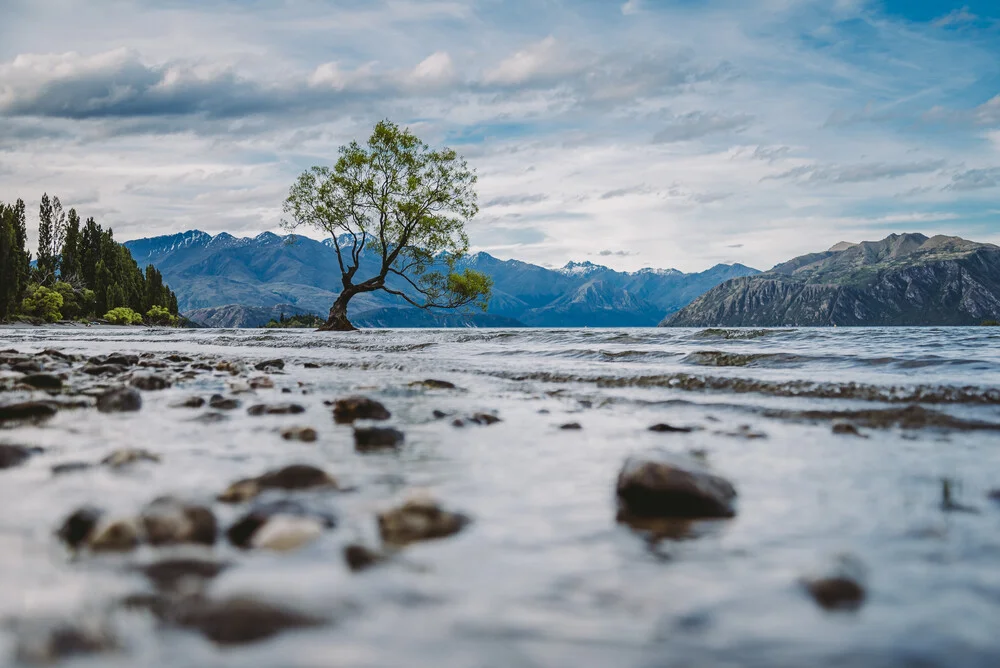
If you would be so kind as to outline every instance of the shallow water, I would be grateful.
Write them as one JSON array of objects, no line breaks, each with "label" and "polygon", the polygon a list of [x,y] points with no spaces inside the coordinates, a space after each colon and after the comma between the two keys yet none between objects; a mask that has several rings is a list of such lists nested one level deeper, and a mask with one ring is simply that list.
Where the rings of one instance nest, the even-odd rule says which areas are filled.
[{"label": "shallow water", "polygon": [[[285,372],[270,374],[277,387],[238,397],[245,403],[296,401],[308,409],[303,415],[250,417],[241,409],[215,425],[191,420],[203,411],[168,407],[188,396],[226,392],[228,375],[213,372],[158,392],[146,392],[140,413],[105,415],[92,409],[64,410],[45,424],[1,429],[0,442],[42,446],[46,452],[0,474],[0,618],[13,624],[0,629],[0,664],[11,662],[18,641],[15,620],[110,614],[123,648],[116,654],[65,661],[79,666],[483,666],[1000,666],[1000,506],[986,498],[999,485],[1000,365],[1000,328],[730,330],[669,329],[575,330],[394,330],[331,335],[306,331],[236,330],[56,329],[0,330],[0,347],[32,352],[50,348],[88,355],[124,352],[246,360],[285,359]],[[221,649],[192,632],[161,628],[144,613],[121,611],[114,602],[151,586],[126,566],[156,556],[151,547],[126,556],[69,556],[51,533],[68,513],[88,502],[127,517],[163,493],[211,503],[225,528],[240,512],[213,500],[229,483],[291,462],[319,465],[356,491],[297,493],[336,512],[339,526],[294,554],[243,553],[220,541],[214,554],[236,564],[211,584],[212,595],[250,594],[330,617],[329,626],[285,633],[264,643]],[[655,447],[679,453],[703,449],[712,468],[733,482],[740,496],[736,519],[695,524],[683,538],[655,540],[615,521],[614,481],[625,456]],[[414,488],[429,488],[446,506],[470,514],[474,523],[455,537],[409,546],[390,562],[360,574],[348,571],[340,554],[345,543],[379,544],[373,516]],[[323,400],[360,392],[386,403],[407,444],[397,453],[355,453],[350,428],[335,425]],[[864,563],[867,601],[857,613],[826,613],[804,593],[800,578],[826,572],[841,554]],[[833,434],[827,412],[898,408],[918,401],[939,416],[955,418],[946,429],[864,428],[863,438]],[[160,454],[163,462],[53,476],[51,466],[65,461],[96,461],[117,447],[143,447]],[[430,415],[436,409],[460,415],[495,410],[502,423],[457,428]],[[942,512],[941,478],[954,480],[958,499],[979,513]],[[321,437],[313,444],[283,441],[278,432],[285,426],[313,426]],[[427,390],[407,386],[426,377],[452,381],[460,390]],[[659,422],[702,428],[691,433],[653,433],[647,427]],[[557,428],[578,421],[580,432]],[[0,403],[25,395],[7,392]]]}]

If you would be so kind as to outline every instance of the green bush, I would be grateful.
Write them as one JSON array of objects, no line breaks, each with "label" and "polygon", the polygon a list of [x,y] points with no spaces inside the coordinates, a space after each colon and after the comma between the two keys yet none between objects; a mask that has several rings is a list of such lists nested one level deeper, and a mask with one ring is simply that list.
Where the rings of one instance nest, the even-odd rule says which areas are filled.
[{"label": "green bush", "polygon": [[148,324],[163,326],[176,326],[178,322],[178,318],[172,315],[168,309],[162,306],[154,305],[146,312],[146,320]]},{"label": "green bush", "polygon": [[45,287],[33,284],[28,287],[26,295],[22,302],[21,311],[26,315],[42,319],[48,322],[55,322],[62,319],[61,309],[64,303],[62,295],[55,291]]},{"label": "green bush", "polygon": [[988,319],[981,322],[981,326],[1000,326],[1000,322],[996,320],[992,319]]},{"label": "green bush", "polygon": [[119,325],[135,325],[142,324],[143,320],[142,316],[138,313],[131,309],[126,307],[118,307],[106,312],[103,318],[112,324]]}]

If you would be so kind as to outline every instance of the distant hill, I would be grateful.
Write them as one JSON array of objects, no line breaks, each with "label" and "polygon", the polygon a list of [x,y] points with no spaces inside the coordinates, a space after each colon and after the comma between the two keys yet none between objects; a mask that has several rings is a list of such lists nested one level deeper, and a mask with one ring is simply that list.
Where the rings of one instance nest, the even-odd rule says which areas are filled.
[{"label": "distant hill", "polygon": [[[757,274],[757,270],[741,265],[717,265],[704,272],[687,274],[672,269],[619,272],[590,262],[570,263],[561,269],[551,269],[515,260],[500,260],[484,252],[466,257],[462,264],[492,276],[494,288],[487,315],[510,320],[438,312],[430,314],[412,307],[396,297],[380,292],[363,294],[350,301],[350,318],[362,326],[513,326],[566,327],[589,326],[651,326],[726,279]],[[154,263],[177,293],[180,309],[196,322],[249,323],[261,320],[267,310],[268,318],[297,312],[325,315],[340,291],[340,276],[331,240],[320,242],[303,237],[265,233],[253,238],[237,238],[225,233],[214,236],[196,230],[183,233],[125,242],[139,264]],[[361,275],[374,268],[374,258],[362,259]],[[373,322],[394,324],[366,325],[358,318],[363,316]],[[221,324],[213,326],[255,326],[247,324]],[[234,305],[253,308],[237,311]]]},{"label": "distant hill", "polygon": [[916,234],[893,234],[880,241],[853,244],[842,242],[828,250],[794,258],[759,275],[737,278],[719,284],[661,323],[665,326],[729,326],[972,325],[987,319],[1000,319],[1000,247],[953,237]]}]

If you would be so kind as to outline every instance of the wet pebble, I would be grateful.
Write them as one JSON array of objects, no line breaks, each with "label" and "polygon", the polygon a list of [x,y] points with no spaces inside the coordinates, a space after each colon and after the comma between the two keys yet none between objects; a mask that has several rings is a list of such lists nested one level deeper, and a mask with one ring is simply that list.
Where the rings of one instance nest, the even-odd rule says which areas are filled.
[{"label": "wet pebble", "polygon": [[304,442],[315,442],[318,438],[318,434],[316,430],[310,427],[294,427],[285,429],[281,432],[282,438],[286,440],[292,440]]},{"label": "wet pebble", "polygon": [[135,549],[140,543],[141,530],[137,521],[131,518],[124,518],[111,521],[103,525],[99,524],[90,535],[86,546],[93,552],[125,552]]},{"label": "wet pebble", "polygon": [[427,379],[420,381],[416,381],[409,384],[409,387],[420,387],[428,389],[457,389],[456,385],[448,381],[433,379]]},{"label": "wet pebble", "polygon": [[126,367],[112,364],[88,364],[81,369],[81,372],[85,374],[94,376],[115,375],[120,375],[126,371]]},{"label": "wet pebble", "polygon": [[34,374],[42,371],[42,366],[37,361],[31,360],[25,360],[27,361],[18,362],[11,365],[12,371],[25,374]]},{"label": "wet pebble", "polygon": [[193,543],[211,546],[215,543],[217,532],[217,522],[213,513],[208,507],[184,502],[174,497],[159,497],[146,506],[140,516],[147,542],[155,546],[188,543]]},{"label": "wet pebble", "polygon": [[270,377],[264,376],[260,376],[258,377],[250,378],[248,382],[249,386],[253,389],[274,389],[274,382]]},{"label": "wet pebble", "polygon": [[345,547],[343,552],[345,561],[349,569],[356,572],[368,569],[386,560],[386,555],[382,553],[358,544],[350,544]]},{"label": "wet pebble", "polygon": [[132,412],[139,411],[142,406],[142,399],[140,394],[136,389],[123,387],[109,390],[102,394],[97,399],[97,407],[99,411],[104,413],[123,412]]},{"label": "wet pebble", "polygon": [[564,430],[582,430],[582,425],[577,422],[569,422],[571,423],[566,423],[559,426],[559,429]]},{"label": "wet pebble", "polygon": [[840,435],[849,435],[857,437],[868,438],[859,431],[858,427],[853,424],[845,422],[838,422],[832,425],[832,433]]},{"label": "wet pebble", "polygon": [[207,638],[220,645],[235,645],[261,641],[272,637],[285,630],[318,626],[325,622],[322,618],[252,598],[236,597],[222,600],[210,600],[197,598],[176,604],[169,609],[168,620],[181,627],[199,631]]},{"label": "wet pebble", "polygon": [[173,405],[178,408],[187,408],[196,409],[204,407],[207,401],[202,397],[196,396],[192,396],[179,403]]},{"label": "wet pebble", "polygon": [[89,615],[81,615],[79,619],[71,621],[45,622],[19,622],[14,625],[17,638],[15,654],[18,663],[34,665],[49,665],[71,658],[112,652],[119,649],[119,644],[106,620],[99,616]]},{"label": "wet pebble", "polygon": [[[257,504],[247,513],[239,519],[227,530],[226,535],[230,543],[237,547],[246,549],[260,545],[260,541],[254,542],[257,533],[265,526],[278,518],[305,518],[317,523],[324,529],[336,527],[336,518],[330,513],[314,510],[292,499],[280,499],[280,500]],[[271,532],[271,540],[277,540],[275,537],[284,532],[276,530]]]},{"label": "wet pebble", "polygon": [[676,426],[665,423],[658,423],[649,427],[649,431],[664,433],[689,433],[693,431],[692,427]]},{"label": "wet pebble", "polygon": [[735,516],[734,503],[737,492],[728,480],[710,473],[700,464],[692,460],[685,460],[659,451],[627,459],[619,474],[616,487],[620,519],[627,520],[630,515],[641,518],[656,517],[685,518],[726,518]]},{"label": "wet pebble", "polygon": [[63,380],[58,376],[52,374],[40,373],[34,373],[21,378],[19,381],[36,389],[49,390],[58,390],[62,388],[63,384]]},{"label": "wet pebble", "polygon": [[255,365],[254,368],[259,371],[278,370],[283,370],[285,365],[284,359],[274,359],[261,362]]},{"label": "wet pebble", "polygon": [[134,387],[146,391],[157,391],[166,389],[171,387],[171,382],[162,376],[150,374],[135,375],[129,382]]},{"label": "wet pebble", "polygon": [[11,404],[0,405],[0,422],[9,421],[18,421],[39,420],[49,418],[55,415],[58,411],[58,407],[55,403],[40,401],[31,401]]},{"label": "wet pebble", "polygon": [[58,537],[69,547],[75,549],[87,541],[94,531],[103,514],[102,510],[92,506],[85,506],[75,511],[67,517],[56,532]]},{"label": "wet pebble", "polygon": [[360,451],[365,451],[400,447],[405,439],[403,432],[393,428],[368,427],[366,428],[354,428],[354,434],[355,448]]},{"label": "wet pebble", "polygon": [[36,448],[18,445],[4,444],[0,444],[0,469],[12,468],[20,465],[27,461],[33,455],[42,452],[41,448]]},{"label": "wet pebble", "polygon": [[252,406],[246,411],[251,416],[274,415],[279,415],[300,414],[305,412],[306,408],[298,404],[290,403],[284,404],[260,404]]},{"label": "wet pebble", "polygon": [[197,558],[170,558],[135,567],[138,571],[142,573],[160,590],[175,590],[179,588],[182,582],[193,580],[198,584],[216,577],[230,566],[229,563]]},{"label": "wet pebble", "polygon": [[336,487],[336,481],[324,471],[313,466],[300,464],[287,466],[277,470],[269,472],[255,478],[245,479],[232,484],[218,497],[218,501],[229,502],[241,502],[254,498],[264,490],[273,489],[296,490],[324,487]]},{"label": "wet pebble", "polygon": [[863,605],[866,595],[864,587],[858,582],[848,576],[836,576],[823,578],[809,579],[803,583],[807,591],[820,607],[829,610],[853,611],[858,609]]},{"label": "wet pebble", "polygon": [[363,396],[352,396],[334,401],[333,414],[335,422],[339,424],[348,424],[360,419],[385,420],[390,418],[391,414],[384,405],[377,401]]},{"label": "wet pebble", "polygon": [[101,460],[101,464],[114,468],[118,468],[139,462],[160,462],[159,456],[147,450],[139,448],[127,448],[114,451]]},{"label": "wet pebble", "polygon": [[384,542],[395,545],[405,545],[414,542],[448,537],[457,533],[471,522],[467,515],[443,509],[438,502],[428,495],[420,494],[412,497],[399,507],[379,513],[377,517],[380,534]]},{"label": "wet pebble", "polygon": [[53,475],[63,475],[88,470],[93,468],[94,464],[90,462],[75,461],[57,464],[52,466],[51,471]]},{"label": "wet pebble", "polygon": [[255,549],[263,549],[281,552],[296,550],[316,540],[324,532],[324,525],[316,518],[290,515],[277,515],[272,517],[254,533],[251,542],[251,547]]},{"label": "wet pebble", "polygon": [[232,398],[227,398],[219,394],[215,394],[210,397],[209,406],[214,409],[221,410],[233,410],[239,408],[240,404],[239,400]]}]

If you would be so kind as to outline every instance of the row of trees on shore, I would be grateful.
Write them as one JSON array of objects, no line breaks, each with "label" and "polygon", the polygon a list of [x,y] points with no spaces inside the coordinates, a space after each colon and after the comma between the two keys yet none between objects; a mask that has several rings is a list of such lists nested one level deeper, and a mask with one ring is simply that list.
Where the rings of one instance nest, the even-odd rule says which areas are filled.
[{"label": "row of trees on shore", "polygon": [[23,319],[48,321],[105,319],[114,324],[176,324],[178,309],[176,296],[163,281],[162,274],[151,264],[144,272],[139,268],[128,249],[114,241],[112,228],[104,229],[92,218],[82,221],[75,209],[64,210],[59,198],[44,194],[39,207],[38,248],[34,264],[27,246],[26,206],[20,198],[13,204],[0,203],[0,321]]}]

